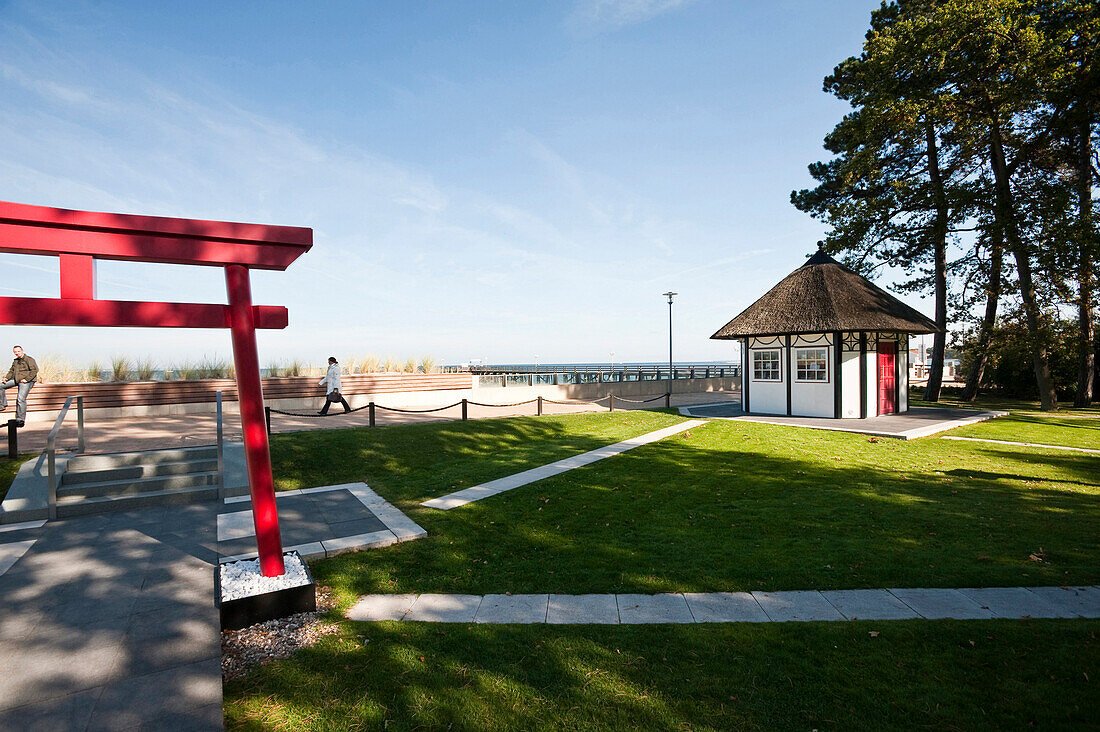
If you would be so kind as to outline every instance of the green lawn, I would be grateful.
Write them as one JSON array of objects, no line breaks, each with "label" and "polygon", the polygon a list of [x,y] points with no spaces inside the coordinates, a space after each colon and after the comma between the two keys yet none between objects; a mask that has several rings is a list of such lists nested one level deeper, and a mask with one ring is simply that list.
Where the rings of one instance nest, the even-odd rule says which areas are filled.
[{"label": "green lawn", "polygon": [[966,729],[1094,727],[1096,723],[1100,621],[897,621],[891,622],[739,624],[696,626],[502,626],[377,623],[344,623],[343,634],[227,685],[224,695],[229,729],[331,730],[362,729],[550,730],[885,729]]},{"label": "green lawn", "polygon": [[0,457],[0,501],[3,501],[9,488],[17,473],[20,466],[25,462],[35,456],[31,454],[25,454],[15,458],[5,457]]},{"label": "green lawn", "polygon": [[[934,439],[872,441],[860,435],[720,420],[581,469],[447,512],[420,507],[420,501],[601,444],[591,436],[602,431],[607,442],[677,421],[675,416],[634,412],[554,418],[528,418],[283,436],[274,441],[275,470],[282,485],[296,488],[313,470],[315,484],[364,480],[427,529],[428,537],[379,552],[348,555],[316,564],[315,573],[347,601],[367,592],[635,592],[928,586],[1091,584],[1100,580],[1100,456]],[[297,456],[314,449],[322,455],[303,464]],[[328,453],[319,450],[326,438],[332,441]]]},{"label": "green lawn", "polygon": [[[273,461],[280,489],[363,480],[426,528],[429,536],[411,543],[319,561],[312,566],[317,580],[334,588],[344,608],[360,594],[371,592],[636,592],[932,586],[1096,584],[1100,578],[1100,456],[931,438],[906,442],[841,433],[717,420],[652,445],[449,512],[421,508],[418,502],[683,420],[665,412],[623,412],[290,434],[273,437]],[[902,621],[881,623],[618,627],[540,627],[343,623],[341,635],[226,686],[227,719],[232,727],[304,729],[413,728],[693,728],[934,727],[1061,726],[1091,722],[1087,709],[1097,707],[1098,621]],[[1066,426],[1041,420],[1027,423],[1035,441],[1055,443]]]},{"label": "green lawn", "polygon": [[[1085,448],[1100,449],[1100,407],[1095,406],[1076,410],[1065,404],[1055,413],[1045,413],[1040,410],[1037,403],[1015,400],[980,399],[973,403],[960,403],[949,397],[940,402],[940,406],[953,406],[1011,411],[1009,416],[953,430],[950,434],[960,436]],[[914,399],[913,405],[930,406],[934,405]],[[921,392],[915,389],[914,396],[918,396]]]}]

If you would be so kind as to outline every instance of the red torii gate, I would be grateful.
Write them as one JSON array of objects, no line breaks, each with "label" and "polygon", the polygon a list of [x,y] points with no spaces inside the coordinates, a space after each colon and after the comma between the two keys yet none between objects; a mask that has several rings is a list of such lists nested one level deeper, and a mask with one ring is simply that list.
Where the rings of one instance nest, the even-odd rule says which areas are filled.
[{"label": "red torii gate", "polygon": [[[25,325],[141,327],[229,328],[231,332],[244,442],[259,557],[263,576],[278,576],[285,572],[264,412],[255,334],[256,328],[281,329],[288,325],[288,309],[280,306],[253,306],[248,269],[284,270],[312,246],[312,229],[303,228],[68,210],[0,201],[0,252],[58,256],[60,264],[60,298],[0,297],[0,324]],[[96,300],[95,261],[101,259],[224,267],[229,304],[208,304]]]}]

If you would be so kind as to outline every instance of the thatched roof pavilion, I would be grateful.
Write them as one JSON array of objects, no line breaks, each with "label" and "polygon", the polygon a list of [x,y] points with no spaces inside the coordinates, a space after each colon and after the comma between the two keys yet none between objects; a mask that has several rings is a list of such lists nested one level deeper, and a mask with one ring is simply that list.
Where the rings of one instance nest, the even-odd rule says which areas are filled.
[{"label": "thatched roof pavilion", "polygon": [[863,418],[908,411],[908,336],[938,331],[933,321],[820,250],[798,268],[715,333],[711,338],[740,341],[742,352],[742,409],[752,413],[841,418]]},{"label": "thatched roof pavilion", "polygon": [[820,250],[802,265],[715,333],[711,339],[739,339],[747,336],[816,333],[840,331],[904,331],[912,334],[937,332],[938,328],[933,321]]}]

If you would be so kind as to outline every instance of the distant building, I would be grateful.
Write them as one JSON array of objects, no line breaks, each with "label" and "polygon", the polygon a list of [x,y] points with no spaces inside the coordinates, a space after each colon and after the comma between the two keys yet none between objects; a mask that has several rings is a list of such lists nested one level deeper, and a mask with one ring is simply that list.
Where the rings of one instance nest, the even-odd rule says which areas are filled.
[{"label": "distant building", "polygon": [[742,351],[742,408],[746,413],[841,418],[860,418],[908,411],[909,335],[938,331],[933,321],[819,250],[802,265],[715,333],[712,339],[739,340]]}]

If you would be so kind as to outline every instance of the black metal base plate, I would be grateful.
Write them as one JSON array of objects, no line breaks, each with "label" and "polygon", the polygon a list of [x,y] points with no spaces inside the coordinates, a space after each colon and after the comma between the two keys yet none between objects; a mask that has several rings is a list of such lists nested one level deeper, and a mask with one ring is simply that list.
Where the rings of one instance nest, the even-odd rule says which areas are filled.
[{"label": "black metal base plate", "polygon": [[[222,630],[234,630],[244,628],[258,623],[285,617],[304,612],[312,612],[316,610],[316,586],[308,567],[303,563],[310,582],[307,584],[228,601],[221,601],[220,566],[216,570],[216,596],[219,600],[220,621]],[[297,555],[297,552],[287,552],[285,556]]]}]

